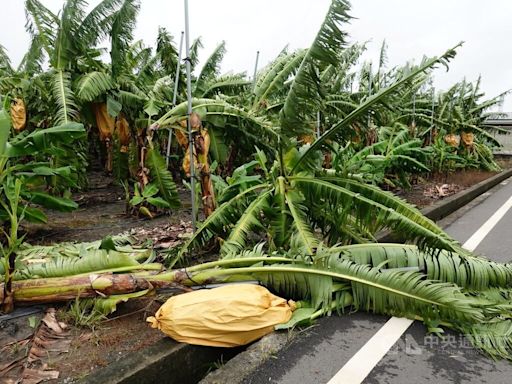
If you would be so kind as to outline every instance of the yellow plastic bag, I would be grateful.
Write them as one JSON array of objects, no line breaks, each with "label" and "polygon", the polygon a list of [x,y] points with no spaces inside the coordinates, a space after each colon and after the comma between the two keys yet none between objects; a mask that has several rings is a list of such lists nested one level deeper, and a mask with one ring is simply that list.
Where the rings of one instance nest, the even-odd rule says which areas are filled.
[{"label": "yellow plastic bag", "polygon": [[252,284],[234,284],[208,290],[200,290],[175,296],[167,300],[154,316],[147,319],[153,328],[157,328],[177,341],[198,345],[224,347],[233,347],[247,344],[273,331],[275,325],[290,321],[295,304],[272,294],[264,287]]},{"label": "yellow plastic bag", "polygon": [[108,112],[106,103],[102,103],[100,104],[96,103],[92,105],[92,109],[95,116],[96,121],[100,136],[100,140],[104,141],[108,139],[110,140],[112,139],[112,135],[114,131],[115,125],[115,118],[111,117]]},{"label": "yellow plastic bag", "polygon": [[459,135],[453,134],[448,134],[444,136],[444,141],[449,145],[453,147],[459,147],[461,138]]},{"label": "yellow plastic bag", "polygon": [[461,136],[461,140],[464,146],[468,148],[472,148],[474,143],[474,134],[471,132],[462,132]]},{"label": "yellow plastic bag", "polygon": [[117,119],[115,124],[116,126],[115,131],[117,134],[121,145],[120,152],[123,153],[128,153],[130,141],[131,141],[131,134],[128,121],[122,113]]},{"label": "yellow plastic bag", "polygon": [[12,124],[13,127],[16,132],[21,132],[26,126],[26,109],[24,101],[20,97],[12,100],[10,111]]}]

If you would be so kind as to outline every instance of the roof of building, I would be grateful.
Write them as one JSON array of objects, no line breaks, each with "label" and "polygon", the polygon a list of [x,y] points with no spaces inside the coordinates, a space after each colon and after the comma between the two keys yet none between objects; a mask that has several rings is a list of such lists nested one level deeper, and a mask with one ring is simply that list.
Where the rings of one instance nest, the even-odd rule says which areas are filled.
[{"label": "roof of building", "polygon": [[489,116],[485,121],[485,123],[490,125],[505,126],[512,126],[512,112],[494,112],[489,115]]}]

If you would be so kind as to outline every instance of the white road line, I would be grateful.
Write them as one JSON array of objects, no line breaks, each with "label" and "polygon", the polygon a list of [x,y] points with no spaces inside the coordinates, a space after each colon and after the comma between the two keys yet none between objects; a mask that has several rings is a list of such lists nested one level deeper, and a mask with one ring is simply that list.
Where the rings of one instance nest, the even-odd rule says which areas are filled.
[{"label": "white road line", "polygon": [[[359,351],[354,354],[351,358],[336,374],[327,384],[361,384],[363,381],[414,321],[403,318],[391,317],[377,332]],[[512,206],[512,196],[463,244],[464,248],[473,252],[476,248],[508,211]]]},{"label": "white road line", "polygon": [[413,322],[412,320],[402,318],[392,317],[373,336],[343,367],[327,384],[360,384],[377,364],[386,354]]},{"label": "white road line", "polygon": [[470,251],[474,251],[480,243],[489,233],[494,227],[503,217],[512,206],[512,197],[511,197],[480,227],[464,244],[463,247]]}]

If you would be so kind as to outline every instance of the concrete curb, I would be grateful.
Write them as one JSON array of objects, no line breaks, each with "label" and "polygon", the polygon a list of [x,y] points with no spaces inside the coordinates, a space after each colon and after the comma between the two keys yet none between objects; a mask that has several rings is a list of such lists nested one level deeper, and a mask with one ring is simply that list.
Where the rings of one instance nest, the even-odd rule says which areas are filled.
[{"label": "concrete curb", "polygon": [[99,383],[106,384],[151,384],[156,383],[179,384],[195,384],[204,377],[207,372],[215,368],[214,364],[231,358],[241,352],[241,347],[232,349],[195,346],[176,342],[169,338],[164,338],[155,344],[136,352],[128,354],[120,360],[94,372],[78,382],[85,384],[95,384]]},{"label": "concrete curb", "polygon": [[[246,351],[240,353],[241,349],[230,349],[194,346],[186,344],[177,343],[168,338],[163,339],[154,345],[134,353],[128,355],[121,360],[95,372],[80,381],[85,384],[103,383],[108,384],[146,384],[162,382],[173,384],[188,384],[196,383],[212,368],[212,364],[217,361],[234,357],[215,371],[206,376],[200,383],[205,384],[238,384],[260,367],[263,363],[288,345],[288,334],[284,332],[278,332],[268,335],[250,346]],[[502,172],[471,187],[422,210],[422,213],[431,219],[437,221],[449,215],[509,177],[512,177],[512,168]],[[392,240],[389,235],[384,234],[378,239],[383,242]]]},{"label": "concrete curb", "polygon": [[287,346],[291,339],[288,332],[274,332],[267,335],[247,348],[247,350],[242,352],[231,359],[224,365],[218,369],[208,374],[199,384],[235,384],[239,383],[258,369],[261,365],[274,356],[280,351]]}]

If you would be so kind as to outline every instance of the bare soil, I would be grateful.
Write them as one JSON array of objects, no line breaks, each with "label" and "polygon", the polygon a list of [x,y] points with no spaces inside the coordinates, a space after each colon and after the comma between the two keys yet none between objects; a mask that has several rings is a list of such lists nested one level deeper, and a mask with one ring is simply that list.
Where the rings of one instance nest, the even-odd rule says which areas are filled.
[{"label": "bare soil", "polygon": [[426,178],[421,178],[408,190],[399,190],[393,191],[396,195],[406,200],[419,208],[427,207],[443,199],[466,189],[484,180],[497,174],[497,172],[492,172],[477,170],[465,170],[452,173],[433,174]]},{"label": "bare soil", "polygon": [[[121,360],[125,356],[155,343],[166,336],[161,332],[148,326],[145,320],[148,316],[153,316],[162,303],[152,298],[142,298],[144,299],[131,300],[118,306],[118,309],[112,318],[87,328],[72,327],[73,340],[69,352],[60,356],[59,360],[54,362],[54,367],[60,371],[60,377],[56,382],[72,382],[72,379],[80,379],[96,369],[102,368],[116,361]],[[66,315],[63,308],[59,316],[65,319]]]},{"label": "bare soil", "polygon": [[171,215],[162,215],[151,220],[144,217],[135,217],[127,214],[127,205],[125,199],[125,193],[122,187],[115,184],[112,178],[105,176],[100,171],[90,175],[90,183],[88,191],[73,194],[73,200],[79,204],[79,208],[72,212],[47,211],[48,224],[26,224],[24,229],[27,233],[26,241],[32,244],[39,244],[43,245],[61,242],[84,242],[97,240],[109,235],[115,235],[139,228],[150,229],[179,223],[183,221],[189,221],[191,212],[189,191],[182,187],[178,189],[180,194],[180,198],[183,203],[181,208],[172,211]]},{"label": "bare soil", "polygon": [[[72,325],[74,320],[70,315],[66,306],[57,307],[57,319],[65,323],[68,335],[66,337],[70,343],[66,353],[57,353],[51,346],[46,351],[46,344],[38,341],[37,345],[41,351],[39,355],[42,362],[38,365],[43,368],[35,373],[38,378],[44,377],[47,372],[58,371],[59,375],[58,379],[48,381],[58,383],[69,383],[79,380],[95,370],[106,366],[121,359],[127,355],[153,344],[166,336],[159,331],[148,326],[145,320],[147,316],[153,315],[162,303],[154,298],[149,297],[130,301],[118,306],[118,311],[109,319],[99,322],[91,322],[86,326],[77,327]],[[25,372],[24,367],[29,368],[34,362],[33,356],[26,360],[30,350],[34,345],[34,334],[38,333],[39,325],[45,309],[41,308],[39,312],[9,320],[0,321],[0,383],[17,383]]]}]

